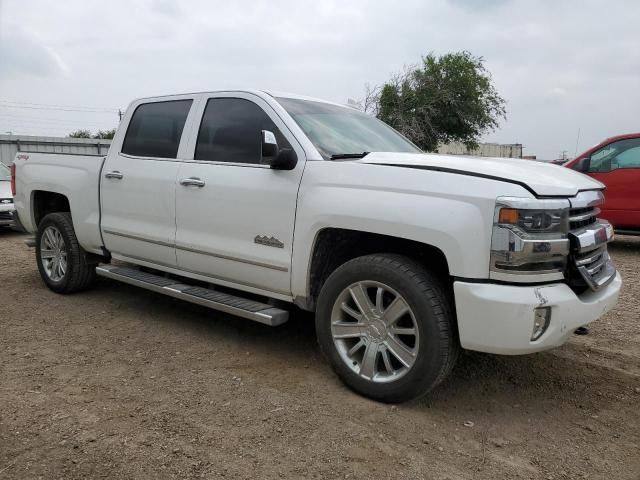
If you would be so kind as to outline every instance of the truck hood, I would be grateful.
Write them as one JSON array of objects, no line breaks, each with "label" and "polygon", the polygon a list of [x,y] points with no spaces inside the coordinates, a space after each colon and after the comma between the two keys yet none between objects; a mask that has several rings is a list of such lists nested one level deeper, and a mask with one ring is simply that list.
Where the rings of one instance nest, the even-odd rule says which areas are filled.
[{"label": "truck hood", "polygon": [[538,196],[575,196],[579,191],[605,188],[603,184],[583,174],[564,167],[529,160],[506,158],[494,158],[450,155],[374,152],[356,162],[360,163],[391,166],[395,167],[442,171],[457,174],[476,176],[518,184]]}]

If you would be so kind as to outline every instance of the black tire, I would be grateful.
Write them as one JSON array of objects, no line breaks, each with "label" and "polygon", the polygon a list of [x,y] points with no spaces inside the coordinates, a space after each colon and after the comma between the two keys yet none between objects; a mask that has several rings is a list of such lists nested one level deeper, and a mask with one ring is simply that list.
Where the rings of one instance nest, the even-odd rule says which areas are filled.
[{"label": "black tire", "polygon": [[[417,262],[404,256],[392,254],[376,254],[356,258],[342,265],[331,274],[325,283],[318,298],[316,314],[316,332],[321,349],[329,361],[333,369],[346,385],[360,394],[382,402],[396,403],[419,397],[429,392],[449,375],[457,359],[460,349],[451,302],[441,281]],[[403,297],[413,313],[419,336],[415,342],[418,346],[413,365],[399,379],[383,383],[377,383],[361,376],[341,357],[332,335],[331,327],[333,307],[339,297],[349,286],[366,281],[383,283]]]},{"label": "black tire", "polygon": [[[36,236],[36,260],[41,277],[48,288],[57,293],[68,294],[84,290],[92,286],[96,279],[96,262],[91,260],[88,254],[79,244],[74,230],[70,213],[65,212],[48,213],[39,224]],[[53,280],[46,272],[41,253],[42,237],[48,226],[54,226],[60,233],[66,248],[67,269],[59,280]]]}]

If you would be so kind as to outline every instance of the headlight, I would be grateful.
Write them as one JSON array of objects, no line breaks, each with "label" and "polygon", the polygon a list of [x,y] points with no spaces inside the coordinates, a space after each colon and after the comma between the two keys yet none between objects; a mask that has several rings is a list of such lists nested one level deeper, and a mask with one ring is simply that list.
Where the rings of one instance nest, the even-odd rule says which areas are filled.
[{"label": "headlight", "polygon": [[504,281],[527,282],[562,280],[569,252],[568,228],[569,200],[556,199],[534,199],[511,197],[499,197],[496,203],[492,236],[490,278]]},{"label": "headlight", "polygon": [[566,233],[568,222],[568,209],[562,210],[531,210],[502,207],[499,212],[499,217],[498,221],[499,225],[507,227],[509,226],[520,229],[522,232],[535,234],[540,233]]}]

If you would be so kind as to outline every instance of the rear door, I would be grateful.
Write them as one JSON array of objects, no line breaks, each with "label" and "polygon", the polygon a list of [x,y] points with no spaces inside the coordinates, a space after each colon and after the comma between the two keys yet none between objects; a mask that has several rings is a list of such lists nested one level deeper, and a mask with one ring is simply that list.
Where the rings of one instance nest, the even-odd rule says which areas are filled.
[{"label": "rear door", "polygon": [[616,141],[603,147],[592,154],[589,161],[588,174],[606,185],[607,189],[605,193],[606,202],[603,208],[602,217],[609,220],[616,228],[640,230],[640,138],[633,138]]},{"label": "rear door", "polygon": [[179,165],[181,137],[193,102],[193,98],[180,98],[171,100],[142,103],[135,108],[119,151],[110,151],[102,171],[101,188],[101,226],[105,247],[116,257],[173,267],[177,264],[175,252],[175,201],[176,179]]},{"label": "rear door", "polygon": [[[248,290],[255,289],[285,295],[290,295],[290,270],[297,195],[304,166],[304,153],[286,126],[266,101],[252,94],[232,93],[202,99],[201,108],[204,113],[199,126],[194,125],[193,134],[192,158],[183,162],[179,170],[176,197],[177,228],[176,237],[176,252],[180,269],[214,278],[218,283],[240,285]],[[273,170],[261,162],[261,129],[274,132],[280,148],[293,148],[299,158],[295,169],[289,171]]]}]

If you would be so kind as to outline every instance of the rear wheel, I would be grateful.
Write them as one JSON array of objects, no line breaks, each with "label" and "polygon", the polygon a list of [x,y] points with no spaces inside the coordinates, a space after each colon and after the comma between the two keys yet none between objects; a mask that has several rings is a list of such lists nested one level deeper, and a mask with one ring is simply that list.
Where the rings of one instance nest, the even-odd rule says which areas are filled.
[{"label": "rear wheel", "polygon": [[368,397],[387,402],[400,402],[425,394],[443,380],[450,372],[458,355],[459,347],[454,330],[454,321],[447,295],[438,279],[415,261],[399,255],[369,255],[352,260],[339,267],[327,280],[318,299],[316,326],[319,344],[339,377],[352,389]]},{"label": "rear wheel", "polygon": [[70,213],[65,212],[47,214],[40,222],[36,237],[36,258],[39,271],[44,283],[52,290],[58,293],[71,293],[83,290],[90,287],[96,280],[95,263],[90,261],[89,255],[79,244],[74,231]]}]

